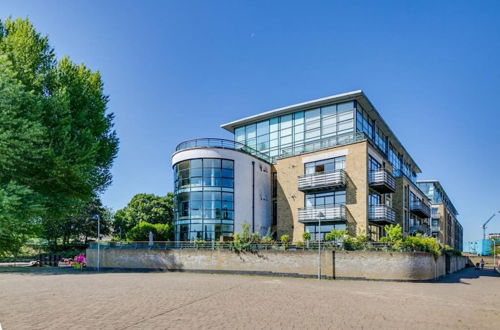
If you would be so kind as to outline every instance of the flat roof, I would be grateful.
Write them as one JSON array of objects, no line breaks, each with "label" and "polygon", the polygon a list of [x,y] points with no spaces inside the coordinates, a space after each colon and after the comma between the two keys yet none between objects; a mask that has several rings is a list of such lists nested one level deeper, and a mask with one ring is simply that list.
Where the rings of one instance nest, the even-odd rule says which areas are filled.
[{"label": "flat roof", "polygon": [[356,90],[349,92],[343,93],[303,102],[267,111],[256,115],[250,116],[221,125],[220,127],[232,133],[234,133],[235,128],[280,116],[304,110],[311,109],[329,104],[351,101],[355,100],[360,103],[365,110],[373,112],[376,114],[378,121],[382,123],[382,128],[390,134],[395,146],[399,148],[406,154],[405,157],[410,159],[418,173],[422,172],[420,168],[387,124],[383,118],[370,101],[362,90]]}]

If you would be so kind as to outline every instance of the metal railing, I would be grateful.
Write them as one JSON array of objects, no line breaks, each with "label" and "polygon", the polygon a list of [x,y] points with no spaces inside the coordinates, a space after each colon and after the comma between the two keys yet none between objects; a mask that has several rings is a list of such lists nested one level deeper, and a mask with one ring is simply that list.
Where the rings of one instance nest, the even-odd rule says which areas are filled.
[{"label": "metal railing", "polygon": [[396,188],[396,182],[394,176],[390,172],[382,168],[380,169],[370,171],[369,176],[369,182],[370,186],[376,189],[380,189],[384,192],[395,192]]},{"label": "metal railing", "polygon": [[271,157],[265,154],[247,146],[244,144],[231,140],[216,138],[199,138],[182,142],[177,145],[176,150],[177,151],[188,149],[199,148],[219,148],[236,150],[245,152],[267,162],[271,163]]},{"label": "metal railing", "polygon": [[345,174],[344,170],[335,170],[335,171],[310,174],[298,177],[298,190],[306,190],[323,188],[328,187],[338,187],[345,186]]},{"label": "metal railing", "polygon": [[[182,250],[186,249],[195,250],[222,250],[235,251],[234,242],[204,241],[162,241],[155,242],[151,245],[147,242],[112,242],[100,241],[99,246],[100,250],[112,249],[137,250]],[[310,240],[309,242],[291,243],[284,244],[280,242],[276,241],[268,243],[251,243],[245,250],[255,251],[264,250],[285,250],[289,251],[314,250],[318,250],[318,244],[316,240]],[[388,251],[391,247],[391,243],[375,242],[369,241],[358,249],[363,250]],[[335,242],[323,240],[321,245],[321,249],[326,250],[344,250],[343,242]],[[93,242],[89,244],[89,249],[97,249],[97,243]]]},{"label": "metal railing", "polygon": [[441,217],[440,213],[432,213],[431,215],[432,219],[440,219]]},{"label": "metal railing", "polygon": [[272,161],[274,162],[279,159],[288,157],[304,153],[312,152],[330,148],[336,146],[343,145],[360,141],[367,140],[368,138],[364,132],[353,132],[315,140],[302,143],[293,143],[293,149],[290,145],[290,151],[286,153],[286,148],[282,148],[281,154],[278,156],[272,157]]},{"label": "metal railing", "polygon": [[315,207],[303,208],[298,210],[298,221],[303,223],[312,222],[318,222],[320,218],[322,222],[323,221],[339,221],[346,220],[345,209],[345,205],[341,204],[336,204],[336,205],[324,207]]},{"label": "metal railing", "polygon": [[425,225],[412,225],[414,226],[410,226],[410,233],[414,233],[419,232],[429,235],[430,235],[430,230],[429,226]]},{"label": "metal railing", "polygon": [[378,222],[395,223],[396,219],[396,215],[394,210],[390,207],[385,205],[374,205],[369,207],[369,220],[371,221]]},{"label": "metal railing", "polygon": [[410,203],[410,211],[417,214],[427,218],[430,217],[431,213],[430,207],[419,200],[415,200]]}]

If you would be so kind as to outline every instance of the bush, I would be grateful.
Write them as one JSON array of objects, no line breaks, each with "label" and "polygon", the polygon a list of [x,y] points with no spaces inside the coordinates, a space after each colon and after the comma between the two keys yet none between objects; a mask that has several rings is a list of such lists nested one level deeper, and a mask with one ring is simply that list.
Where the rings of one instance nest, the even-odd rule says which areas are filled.
[{"label": "bush", "polygon": [[296,247],[300,249],[304,248],[304,242],[302,241],[297,241],[296,243]]},{"label": "bush", "polygon": [[253,243],[254,244],[259,243],[260,239],[260,235],[257,233],[250,234],[250,228],[249,224],[243,224],[242,228],[243,230],[241,234],[235,233],[233,237],[233,241],[232,244],[233,248],[236,252],[240,252],[246,250],[250,250]]},{"label": "bush", "polygon": [[280,239],[281,242],[283,247],[286,249],[287,248],[289,243],[290,243],[290,239],[289,235],[284,234],[284,235],[281,236]]},{"label": "bush", "polygon": [[127,240],[132,241],[149,241],[149,232],[151,231],[153,234],[153,239],[159,241],[167,241],[170,239],[172,232],[172,226],[168,224],[153,224],[146,222],[142,222],[135,226],[126,234]]},{"label": "bush", "polygon": [[428,237],[418,234],[415,236],[408,236],[404,239],[403,244],[403,248],[408,250],[417,251],[430,252],[436,257],[440,256],[441,249],[439,244],[436,239],[432,237]]},{"label": "bush", "polygon": [[454,249],[447,245],[445,245],[442,250],[442,252],[448,255],[451,255],[462,256],[462,252]]},{"label": "bush", "polygon": [[329,241],[333,241],[338,242],[336,241],[343,238],[347,235],[347,231],[345,230],[341,230],[333,229],[333,230],[325,235],[325,240]]},{"label": "bush", "polygon": [[359,250],[366,249],[367,245],[368,239],[366,235],[362,235],[354,237],[350,236],[345,237],[343,241],[343,248],[350,251],[355,250]]},{"label": "bush", "polygon": [[302,237],[304,241],[310,241],[311,237],[311,234],[308,232],[303,232]]}]

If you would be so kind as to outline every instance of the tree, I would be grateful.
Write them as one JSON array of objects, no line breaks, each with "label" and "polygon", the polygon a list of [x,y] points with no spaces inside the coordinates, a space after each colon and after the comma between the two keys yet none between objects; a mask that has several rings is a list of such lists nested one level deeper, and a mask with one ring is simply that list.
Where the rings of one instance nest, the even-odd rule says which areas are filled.
[{"label": "tree", "polygon": [[135,226],[142,222],[146,222],[152,224],[172,224],[174,216],[173,211],[173,193],[169,193],[165,196],[159,196],[152,194],[141,193],[134,196],[126,207],[116,212],[113,219],[113,227],[116,233],[121,229],[125,233],[131,230]]},{"label": "tree", "polygon": [[[118,139],[113,128],[113,114],[107,113],[108,96],[104,95],[102,79],[99,72],[93,72],[82,64],[76,65],[66,57],[57,61],[47,38],[40,35],[27,19],[8,19],[0,24],[0,138],[0,205],[8,205],[15,200],[25,200],[29,205],[22,204],[30,212],[18,213],[9,212],[9,207],[0,208],[1,221],[11,229],[9,236],[20,239],[25,236],[31,223],[38,222],[43,226],[56,228],[62,225],[81,203],[93,201],[111,182],[110,168],[118,150]],[[3,235],[8,231],[2,229]]]},{"label": "tree", "polygon": [[169,240],[172,234],[172,225],[168,224],[160,224],[162,223],[153,224],[146,222],[141,222],[135,226],[129,231],[127,233],[127,239],[131,241],[149,241],[149,232],[152,232],[154,240],[160,241],[164,241]]}]

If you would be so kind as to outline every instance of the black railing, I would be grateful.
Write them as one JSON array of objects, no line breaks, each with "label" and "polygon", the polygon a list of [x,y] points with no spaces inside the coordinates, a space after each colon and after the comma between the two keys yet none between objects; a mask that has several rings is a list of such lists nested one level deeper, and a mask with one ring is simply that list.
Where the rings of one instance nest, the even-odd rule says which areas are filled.
[{"label": "black railing", "polygon": [[196,139],[185,141],[177,145],[176,150],[177,151],[188,149],[199,148],[219,148],[236,150],[245,152],[254,156],[267,162],[271,162],[271,158],[267,155],[254,149],[249,147],[244,144],[231,140],[216,138],[200,138]]}]

